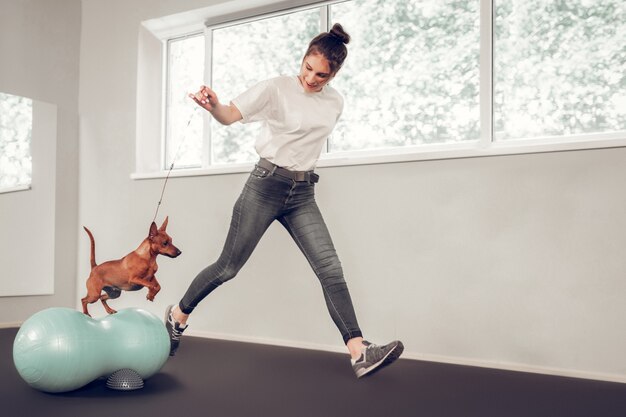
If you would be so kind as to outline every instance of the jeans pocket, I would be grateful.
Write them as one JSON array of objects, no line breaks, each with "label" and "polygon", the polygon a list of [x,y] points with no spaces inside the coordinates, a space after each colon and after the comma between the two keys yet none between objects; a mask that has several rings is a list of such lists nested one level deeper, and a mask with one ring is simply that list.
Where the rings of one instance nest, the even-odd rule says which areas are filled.
[{"label": "jeans pocket", "polygon": [[269,175],[270,171],[264,168],[257,166],[255,166],[251,173],[251,176],[258,178],[265,178]]}]

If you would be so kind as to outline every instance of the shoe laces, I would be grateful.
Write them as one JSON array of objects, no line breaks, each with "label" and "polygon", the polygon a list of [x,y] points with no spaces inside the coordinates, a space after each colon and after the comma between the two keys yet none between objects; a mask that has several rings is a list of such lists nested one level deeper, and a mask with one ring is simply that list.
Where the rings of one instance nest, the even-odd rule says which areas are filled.
[{"label": "shoe laces", "polygon": [[172,314],[170,313],[168,317],[168,321],[169,321],[172,327],[171,338],[174,340],[178,341],[182,335],[183,332],[186,327],[181,327],[179,323],[174,320]]}]

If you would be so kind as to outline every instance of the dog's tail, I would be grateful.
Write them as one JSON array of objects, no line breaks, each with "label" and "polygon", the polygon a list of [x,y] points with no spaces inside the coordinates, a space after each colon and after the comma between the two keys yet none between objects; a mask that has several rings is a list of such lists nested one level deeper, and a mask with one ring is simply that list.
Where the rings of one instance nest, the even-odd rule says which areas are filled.
[{"label": "dog's tail", "polygon": [[90,239],[91,243],[91,253],[90,258],[91,266],[92,270],[95,266],[97,266],[95,259],[95,243],[94,238],[92,234],[89,229],[84,226],[83,227],[84,229],[87,233]]}]

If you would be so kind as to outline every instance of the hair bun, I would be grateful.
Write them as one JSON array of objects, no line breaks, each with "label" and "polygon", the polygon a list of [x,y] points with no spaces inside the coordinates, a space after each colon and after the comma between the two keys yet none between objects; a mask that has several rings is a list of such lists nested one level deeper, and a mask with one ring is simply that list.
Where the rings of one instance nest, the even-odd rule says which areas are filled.
[{"label": "hair bun", "polygon": [[339,39],[342,43],[347,44],[350,42],[350,35],[346,33],[341,24],[337,23],[335,23],[331,29],[329,33],[333,36]]}]

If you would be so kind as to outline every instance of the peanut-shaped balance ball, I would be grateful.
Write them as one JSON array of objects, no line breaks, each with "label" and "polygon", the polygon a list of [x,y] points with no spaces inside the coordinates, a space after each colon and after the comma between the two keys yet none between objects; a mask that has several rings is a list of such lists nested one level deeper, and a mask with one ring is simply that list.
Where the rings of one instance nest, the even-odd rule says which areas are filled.
[{"label": "peanut-shaped balance ball", "polygon": [[121,310],[117,313],[96,320],[78,311],[67,308],[50,308],[36,313],[23,323],[16,336],[13,347],[13,357],[16,368],[21,377],[32,387],[38,390],[55,393],[75,390],[102,376],[107,376],[118,370],[127,368],[136,371],[144,380],[158,372],[169,358],[170,342],[164,324],[154,315],[144,310],[132,308]]}]

